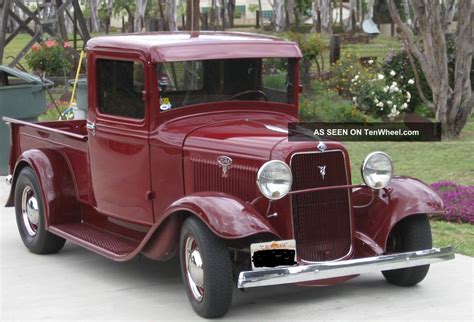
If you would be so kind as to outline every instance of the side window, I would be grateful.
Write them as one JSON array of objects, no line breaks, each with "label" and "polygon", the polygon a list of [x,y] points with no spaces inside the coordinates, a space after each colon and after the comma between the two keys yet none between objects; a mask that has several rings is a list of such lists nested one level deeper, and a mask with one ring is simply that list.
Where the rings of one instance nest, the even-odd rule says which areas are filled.
[{"label": "side window", "polygon": [[141,62],[100,59],[97,62],[98,92],[99,100],[98,104],[100,113],[121,116],[138,119],[143,119],[145,114],[145,105],[143,99],[142,91],[144,91],[144,66]]}]

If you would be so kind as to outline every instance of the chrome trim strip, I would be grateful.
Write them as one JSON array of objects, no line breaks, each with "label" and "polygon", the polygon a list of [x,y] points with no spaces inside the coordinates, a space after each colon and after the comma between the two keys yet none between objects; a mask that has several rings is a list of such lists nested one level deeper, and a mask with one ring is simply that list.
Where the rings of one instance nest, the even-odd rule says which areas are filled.
[{"label": "chrome trim strip", "polygon": [[246,271],[240,272],[237,284],[238,288],[245,288],[294,283],[298,283],[324,279],[345,276],[396,269],[418,266],[454,259],[454,251],[452,246],[441,248],[435,248],[424,250],[402,253],[378,256],[356,259],[334,262],[330,262],[307,265],[301,265],[289,267],[282,267],[251,271]]},{"label": "chrome trim strip", "polygon": [[11,175],[7,175],[9,176],[6,176],[5,180],[7,183],[7,184],[11,185],[13,180],[13,176]]},{"label": "chrome trim strip", "polygon": [[[349,204],[349,214],[351,237],[350,235],[351,244],[347,253],[343,256],[339,258],[333,260],[327,261],[311,261],[300,258],[301,262],[308,264],[325,263],[330,262],[334,262],[348,257],[352,254],[355,240],[354,235],[353,221],[354,217],[353,213],[351,193],[352,191],[347,188],[346,187],[347,191]],[[315,154],[324,154],[334,152],[338,152],[342,153],[344,161],[344,168],[346,177],[346,181],[349,185],[353,182],[348,177],[346,155],[342,149],[333,149],[335,150],[315,151],[308,151],[296,152],[291,155],[289,165],[290,169],[292,169],[291,165],[294,155]],[[290,199],[291,219],[293,235],[295,237],[294,223],[293,210],[293,201],[290,193]]]}]

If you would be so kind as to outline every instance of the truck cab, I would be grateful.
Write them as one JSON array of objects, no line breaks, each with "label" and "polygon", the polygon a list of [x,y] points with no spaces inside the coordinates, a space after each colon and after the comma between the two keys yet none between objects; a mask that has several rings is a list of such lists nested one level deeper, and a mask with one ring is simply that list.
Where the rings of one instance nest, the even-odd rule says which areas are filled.
[{"label": "truck cab", "polygon": [[361,172],[365,184],[352,184],[349,154],[342,143],[326,138],[297,142],[288,140],[288,124],[298,122],[299,72],[300,50],[295,43],[274,37],[241,33],[177,32],[98,37],[87,42],[88,120],[29,123],[4,117],[11,127],[10,167],[12,190],[6,206],[15,206],[20,237],[32,253],[57,253],[68,240],[115,261],[128,261],[140,253],[154,260],[166,260],[179,255],[184,284],[192,307],[201,316],[210,318],[224,315],[231,307],[233,287],[244,288],[290,283],[308,286],[332,285],[372,270],[382,271],[388,282],[405,286],[418,284],[425,277],[430,263],[454,258],[452,247],[432,248],[428,215],[444,211],[442,201],[428,186],[416,179],[394,175],[391,158],[379,150],[366,156]]}]

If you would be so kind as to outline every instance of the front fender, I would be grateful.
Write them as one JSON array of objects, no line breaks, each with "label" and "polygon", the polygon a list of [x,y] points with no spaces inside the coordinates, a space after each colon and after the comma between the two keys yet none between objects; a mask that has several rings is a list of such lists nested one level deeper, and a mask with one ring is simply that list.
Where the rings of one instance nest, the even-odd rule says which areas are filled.
[{"label": "front fender", "polygon": [[[374,192],[374,197],[372,202],[370,203],[372,196],[372,189],[368,188],[362,188],[353,192],[353,201],[355,208],[355,227],[356,231],[369,237],[379,246],[385,251],[388,236],[393,227],[403,219],[412,215],[421,214],[444,213],[444,206],[442,201],[438,194],[426,184],[416,179],[408,177],[394,177],[388,187]],[[365,207],[359,207],[368,203],[369,205]]]},{"label": "front fender", "polygon": [[75,195],[74,182],[71,173],[65,160],[59,152],[47,149],[32,149],[26,151],[21,154],[16,162],[10,194],[6,206],[9,207],[14,206],[14,193],[17,180],[19,174],[24,167],[31,167],[36,175],[41,189],[42,198],[44,202],[46,222],[46,226],[63,221],[70,221],[72,217],[77,217],[79,209]]},{"label": "front fender", "polygon": [[225,239],[237,239],[246,237],[260,233],[270,233],[278,237],[279,236],[266,219],[266,218],[259,213],[248,203],[240,200],[228,194],[212,192],[202,192],[186,196],[173,203],[165,212],[167,217],[172,214],[181,211],[187,211],[197,216],[219,237]]}]

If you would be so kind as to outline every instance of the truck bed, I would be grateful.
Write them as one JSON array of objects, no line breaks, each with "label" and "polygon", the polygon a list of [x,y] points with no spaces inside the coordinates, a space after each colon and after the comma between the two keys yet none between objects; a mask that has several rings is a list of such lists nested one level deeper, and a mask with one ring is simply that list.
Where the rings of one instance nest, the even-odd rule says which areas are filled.
[{"label": "truck bed", "polygon": [[53,150],[61,155],[65,160],[68,165],[77,185],[76,190],[80,201],[86,202],[89,197],[90,186],[88,162],[88,133],[86,127],[86,120],[54,121],[32,123],[7,117],[3,117],[3,121],[9,123],[11,128],[11,138],[9,160],[9,173],[13,174],[15,165],[21,154],[28,150]]}]

